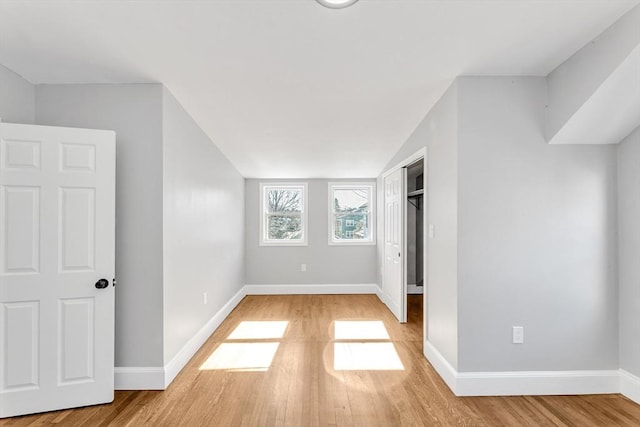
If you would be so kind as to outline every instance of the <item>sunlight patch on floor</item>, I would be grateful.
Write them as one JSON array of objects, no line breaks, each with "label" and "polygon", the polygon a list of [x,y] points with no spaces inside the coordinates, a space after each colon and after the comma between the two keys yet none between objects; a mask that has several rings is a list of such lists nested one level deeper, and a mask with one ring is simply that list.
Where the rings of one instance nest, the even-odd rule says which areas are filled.
[{"label": "sunlight patch on floor", "polygon": [[334,321],[334,340],[388,340],[390,337],[382,321]]},{"label": "sunlight patch on floor", "polygon": [[370,342],[366,343],[336,342],[334,345],[334,370],[338,371],[343,370],[404,370],[404,367],[392,342]]},{"label": "sunlight patch on floor", "polygon": [[281,339],[284,335],[289,322],[287,321],[242,321],[236,328],[227,338],[229,340],[266,339]]},{"label": "sunlight patch on floor", "polygon": [[279,346],[277,342],[262,342],[260,343],[222,343],[211,355],[200,368],[200,370],[223,370],[246,371],[267,371],[271,364]]}]

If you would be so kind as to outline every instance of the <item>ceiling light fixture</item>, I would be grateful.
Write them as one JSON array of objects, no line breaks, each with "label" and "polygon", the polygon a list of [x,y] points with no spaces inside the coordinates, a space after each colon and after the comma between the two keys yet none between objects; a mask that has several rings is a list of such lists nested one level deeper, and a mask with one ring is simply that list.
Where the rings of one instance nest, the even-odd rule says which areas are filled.
[{"label": "ceiling light fixture", "polygon": [[345,8],[350,6],[357,2],[359,0],[315,0],[320,4],[328,8],[337,9]]}]

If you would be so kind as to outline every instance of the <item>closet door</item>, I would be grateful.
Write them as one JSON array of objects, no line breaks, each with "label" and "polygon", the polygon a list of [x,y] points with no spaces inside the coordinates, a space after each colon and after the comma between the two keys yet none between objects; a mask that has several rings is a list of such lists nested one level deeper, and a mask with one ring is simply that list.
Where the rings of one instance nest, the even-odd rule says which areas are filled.
[{"label": "closet door", "polygon": [[114,132],[0,123],[0,417],[6,417],[113,401],[114,331],[115,179],[115,136]]},{"label": "closet door", "polygon": [[406,290],[404,284],[405,259],[403,238],[404,234],[404,218],[405,200],[403,196],[403,192],[406,169],[401,168],[384,177],[384,263],[383,290],[384,302],[400,322],[406,322]]}]

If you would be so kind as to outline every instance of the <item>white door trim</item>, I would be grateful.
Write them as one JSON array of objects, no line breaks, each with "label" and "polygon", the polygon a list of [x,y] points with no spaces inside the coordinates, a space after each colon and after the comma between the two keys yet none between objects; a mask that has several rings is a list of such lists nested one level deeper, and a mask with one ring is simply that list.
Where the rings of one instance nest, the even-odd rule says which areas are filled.
[{"label": "white door trim", "polygon": [[383,171],[382,177],[383,179],[394,172],[401,168],[405,167],[414,163],[422,158],[426,159],[427,151],[426,146],[406,158],[384,172]]}]

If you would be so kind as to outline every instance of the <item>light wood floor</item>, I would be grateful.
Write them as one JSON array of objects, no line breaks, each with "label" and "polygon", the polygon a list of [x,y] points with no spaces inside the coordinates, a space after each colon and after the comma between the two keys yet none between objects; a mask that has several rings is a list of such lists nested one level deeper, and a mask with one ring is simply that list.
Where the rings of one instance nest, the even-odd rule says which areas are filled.
[{"label": "light wood floor", "polygon": [[[28,426],[53,424],[76,426],[126,425],[131,426],[171,426],[175,425],[246,426],[260,425],[323,426],[477,425],[498,426],[640,426],[640,406],[619,395],[585,396],[505,397],[459,398],[454,396],[422,355],[422,312],[421,297],[410,297],[409,322],[404,325],[398,323],[374,295],[336,295],[318,296],[247,296],[205,344],[166,391],[118,391],[113,404],[0,420],[0,425]],[[363,344],[369,341],[395,349],[404,370],[336,370],[333,363],[358,363],[357,359],[344,361],[338,348],[351,341]],[[246,361],[238,354],[228,360],[217,359],[219,367],[230,362],[236,369],[199,369],[213,353],[232,344],[270,343],[278,348],[269,367],[262,371],[241,368],[260,367],[259,361]],[[247,321],[288,321],[286,332],[282,338],[244,339],[233,340],[228,337],[241,323]],[[334,340],[335,321],[382,321],[390,337],[370,340],[347,333],[344,339]],[[363,356],[373,356],[369,363],[375,363],[377,352],[367,350]],[[396,367],[398,361],[391,358],[382,361]],[[366,330],[360,324],[356,331]]]}]

